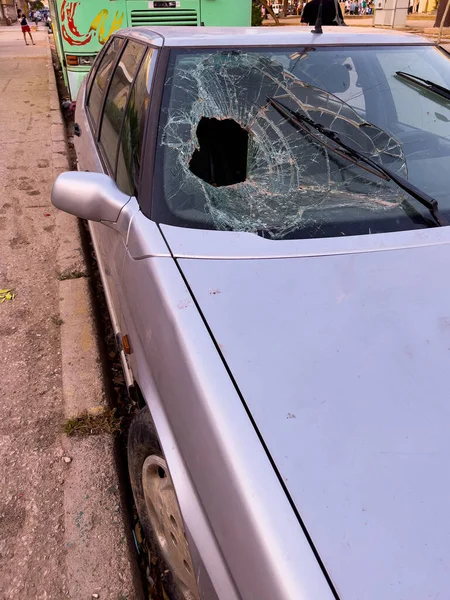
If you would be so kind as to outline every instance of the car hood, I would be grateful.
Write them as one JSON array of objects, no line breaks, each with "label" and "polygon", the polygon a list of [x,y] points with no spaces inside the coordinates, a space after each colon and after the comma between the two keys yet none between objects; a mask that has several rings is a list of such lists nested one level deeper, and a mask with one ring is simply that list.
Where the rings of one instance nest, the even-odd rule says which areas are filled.
[{"label": "car hood", "polygon": [[279,474],[341,599],[391,600],[447,597],[450,589],[450,488],[448,474],[450,459],[450,404],[448,391],[450,356],[450,294],[449,273],[450,245],[445,244],[352,254],[247,260],[183,259],[177,260]]}]

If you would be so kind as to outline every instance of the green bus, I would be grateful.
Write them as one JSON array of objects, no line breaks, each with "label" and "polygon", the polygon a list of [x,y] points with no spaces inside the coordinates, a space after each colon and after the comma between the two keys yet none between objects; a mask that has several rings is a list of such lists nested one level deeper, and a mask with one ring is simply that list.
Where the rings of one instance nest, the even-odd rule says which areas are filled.
[{"label": "green bus", "polygon": [[83,78],[89,70],[97,54],[113,32],[123,27],[144,26],[166,26],[170,25],[185,26],[251,26],[251,0],[75,0],[50,0],[50,7],[55,43],[62,67],[66,84],[69,88],[71,99],[75,100]]}]

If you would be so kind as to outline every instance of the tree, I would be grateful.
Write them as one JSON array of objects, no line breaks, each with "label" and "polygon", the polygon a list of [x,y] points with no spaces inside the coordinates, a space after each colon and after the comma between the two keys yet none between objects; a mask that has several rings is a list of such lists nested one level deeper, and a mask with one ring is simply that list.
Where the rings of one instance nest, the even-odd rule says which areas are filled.
[{"label": "tree", "polygon": [[30,10],[41,10],[43,7],[44,9],[44,3],[40,0],[36,0],[29,2]]},{"label": "tree", "polygon": [[443,27],[450,27],[450,11],[448,8],[450,0],[440,0],[436,16],[436,20],[434,26],[439,28],[443,19]]},{"label": "tree", "polygon": [[272,7],[269,5],[268,0],[260,0],[261,4],[265,7],[268,12],[273,18],[274,19],[276,24],[279,25],[280,25],[278,17],[277,17],[273,11]]},{"label": "tree", "polygon": [[251,21],[252,26],[261,26],[262,23],[262,19],[261,6],[258,1],[254,0],[252,2],[252,23]]},{"label": "tree", "polygon": [[283,7],[282,11],[283,17],[285,17],[287,16],[289,0],[283,0]]}]

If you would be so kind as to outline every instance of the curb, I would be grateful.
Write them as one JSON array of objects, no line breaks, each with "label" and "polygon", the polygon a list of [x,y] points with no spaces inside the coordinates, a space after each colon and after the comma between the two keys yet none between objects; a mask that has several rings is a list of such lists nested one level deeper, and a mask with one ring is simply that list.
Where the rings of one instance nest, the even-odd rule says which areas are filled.
[{"label": "curb", "polygon": [[[125,517],[128,511],[121,498],[113,437],[108,434],[86,437],[63,437],[65,470],[64,481],[64,511],[67,581],[68,596],[76,600],[87,600],[93,597],[114,600],[137,600],[142,598],[140,577]],[[59,242],[56,264],[56,275],[59,280],[59,306],[61,322],[61,361],[65,418],[76,416],[85,411],[100,411],[107,407],[100,353],[96,330],[87,269],[82,249],[79,220],[58,210],[55,216],[55,234]],[[67,149],[66,130],[61,112],[50,46],[48,46],[47,64],[50,101],[53,178],[70,169]]]}]

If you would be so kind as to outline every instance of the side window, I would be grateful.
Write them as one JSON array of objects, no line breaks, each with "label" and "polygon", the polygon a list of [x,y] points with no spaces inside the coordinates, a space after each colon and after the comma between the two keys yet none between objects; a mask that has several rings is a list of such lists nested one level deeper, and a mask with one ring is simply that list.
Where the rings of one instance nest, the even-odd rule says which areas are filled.
[{"label": "side window", "polygon": [[141,66],[132,89],[125,116],[118,156],[116,182],[120,190],[126,194],[135,195],[139,180],[141,165],[140,161],[144,134],[145,118],[149,108],[150,66],[153,50],[150,49]]},{"label": "side window", "polygon": [[100,112],[104,91],[108,84],[110,78],[111,70],[124,41],[123,38],[114,37],[103,55],[94,77],[87,104],[89,109],[90,114],[96,126],[99,121]]},{"label": "side window", "polygon": [[123,117],[127,103],[128,95],[141,60],[147,46],[137,42],[129,40],[115,70],[107,93],[101,127],[100,138],[100,143],[111,171],[114,172],[117,153],[118,142],[120,134]]}]

